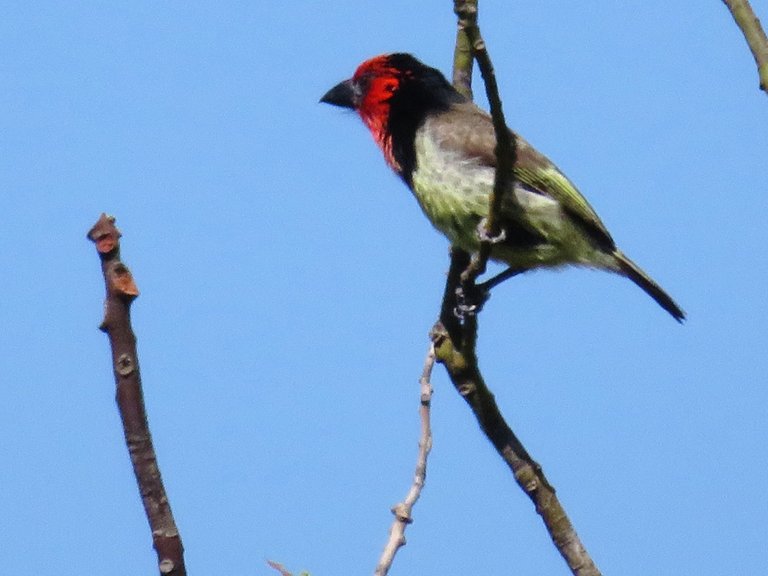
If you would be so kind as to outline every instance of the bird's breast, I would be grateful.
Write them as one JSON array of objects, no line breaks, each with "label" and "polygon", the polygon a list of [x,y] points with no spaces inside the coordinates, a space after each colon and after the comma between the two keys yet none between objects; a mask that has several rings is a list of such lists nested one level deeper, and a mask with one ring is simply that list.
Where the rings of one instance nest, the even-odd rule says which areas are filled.
[{"label": "bird's breast", "polygon": [[493,187],[494,171],[489,167],[480,165],[476,159],[462,157],[458,152],[440,147],[439,142],[432,138],[428,130],[421,130],[416,132],[415,143],[416,162],[411,181],[411,189],[424,213],[435,227],[449,238],[451,242],[471,251],[477,249],[476,228],[481,219],[487,216],[489,199]]}]

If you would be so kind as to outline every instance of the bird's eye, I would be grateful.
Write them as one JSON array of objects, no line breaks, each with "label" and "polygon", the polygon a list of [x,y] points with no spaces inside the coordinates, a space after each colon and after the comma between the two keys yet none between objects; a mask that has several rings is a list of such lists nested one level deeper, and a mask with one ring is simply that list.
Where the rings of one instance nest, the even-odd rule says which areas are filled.
[{"label": "bird's eye", "polygon": [[372,78],[371,74],[364,74],[355,80],[356,85],[362,94],[365,94],[368,90],[370,86]]}]

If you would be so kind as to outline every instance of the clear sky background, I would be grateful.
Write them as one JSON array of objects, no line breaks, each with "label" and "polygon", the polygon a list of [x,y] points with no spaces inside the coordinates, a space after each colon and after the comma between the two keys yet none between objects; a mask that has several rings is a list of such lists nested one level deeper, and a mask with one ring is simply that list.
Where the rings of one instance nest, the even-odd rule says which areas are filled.
[{"label": "clear sky background", "polygon": [[[193,574],[273,575],[266,558],[317,576],[372,573],[392,522],[389,508],[406,495],[417,452],[419,376],[447,271],[447,242],[428,225],[406,188],[389,170],[357,117],[317,103],[320,96],[370,55],[407,50],[449,74],[455,30],[451,1],[387,2],[5,2],[0,4],[0,382],[0,574],[74,575],[102,570],[124,575],[155,574],[155,556],[117,418],[107,338],[99,330],[104,289],[95,250],[84,236],[103,210],[116,216],[123,236],[123,255],[143,293],[133,307],[146,399],[159,460]],[[480,21],[496,68],[509,123],[554,160],[582,189],[622,247],[680,302],[691,319],[681,327],[629,281],[607,274],[574,269],[530,274],[497,289],[481,317],[479,352],[484,373],[509,421],[548,475],[588,549],[606,575],[767,574],[765,519],[768,512],[768,266],[765,251],[768,240],[768,104],[746,44],[722,2],[484,2]],[[532,507],[479,429],[439,366],[435,369],[434,444],[427,485],[392,574],[568,574]],[[754,9],[768,22],[768,0],[753,0]]]}]

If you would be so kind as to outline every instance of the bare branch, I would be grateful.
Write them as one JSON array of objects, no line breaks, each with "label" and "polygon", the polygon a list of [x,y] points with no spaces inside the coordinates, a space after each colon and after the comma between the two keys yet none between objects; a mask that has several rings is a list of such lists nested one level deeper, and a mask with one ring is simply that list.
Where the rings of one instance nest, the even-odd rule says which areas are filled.
[{"label": "bare branch", "polygon": [[472,86],[472,73],[474,58],[468,36],[464,27],[459,24],[458,26],[454,52],[452,81],[455,88],[463,95],[471,100],[473,99]]},{"label": "bare branch", "polygon": [[446,330],[439,322],[432,331],[438,361],[444,364],[454,386],[472,410],[482,430],[512,472],[517,483],[535,505],[536,510],[541,516],[553,542],[575,576],[600,576],[599,571],[586,551],[560,502],[538,463],[534,461],[501,414],[492,393],[488,388],[479,370],[473,349],[458,349]]},{"label": "bare branch", "polygon": [[728,7],[737,25],[741,30],[747,42],[755,60],[757,66],[760,83],[760,88],[768,94],[768,40],[759,20],[755,14],[748,0],[723,0],[724,4]]},{"label": "bare branch", "polygon": [[269,560],[267,560],[267,564],[281,574],[281,576],[293,576],[291,572],[290,572],[280,563]]},{"label": "bare branch", "polygon": [[388,572],[398,550],[406,544],[405,531],[408,524],[412,523],[412,510],[420,495],[426,480],[428,458],[432,445],[432,439],[430,417],[432,390],[430,378],[435,361],[435,351],[434,346],[430,345],[419,382],[420,386],[420,406],[419,410],[421,426],[418,457],[413,482],[403,502],[396,504],[392,509],[395,519],[390,529],[389,537],[375,571],[375,576],[385,576]]},{"label": "bare branch", "polygon": [[[454,61],[457,53],[464,53],[465,38],[478,65],[484,81],[496,138],[495,152],[497,165],[495,175],[493,192],[489,201],[489,210],[485,225],[485,233],[481,240],[479,253],[466,271],[462,280],[465,285],[474,282],[476,278],[484,272],[491,253],[494,240],[504,234],[497,221],[505,191],[514,187],[514,176],[513,169],[516,162],[517,152],[516,138],[507,127],[493,67],[491,60],[477,23],[477,0],[454,0],[454,11],[458,18],[458,30]],[[454,70],[454,77],[461,79],[462,74]],[[507,195],[513,202],[515,195]]]},{"label": "bare branch", "polygon": [[[267,564],[272,568],[278,572],[279,572],[281,576],[293,576],[293,574],[288,570],[280,563],[271,560],[267,560]],[[302,571],[298,576],[310,576],[308,572]]]},{"label": "bare branch", "polygon": [[[586,551],[539,464],[534,461],[501,414],[493,396],[480,373],[476,354],[477,318],[474,314],[466,315],[461,322],[454,313],[457,307],[456,290],[473,283],[484,270],[493,243],[486,240],[481,243],[480,255],[472,257],[461,249],[453,247],[439,321],[431,332],[437,360],[444,364],[454,386],[472,410],[481,428],[512,472],[518,484],[534,503],[537,511],[541,515],[550,536],[574,575],[583,576],[599,576],[600,572]],[[486,234],[491,237],[500,235],[496,219],[503,192],[515,184],[512,178],[516,154],[516,139],[507,129],[490,60],[477,25],[477,1],[454,0],[454,9],[460,20],[454,62],[465,69],[472,66],[457,56],[466,35],[482,73],[491,109],[497,140],[496,151],[497,167],[493,194],[486,223]],[[462,82],[467,74],[454,72],[454,80]]]},{"label": "bare branch", "polygon": [[145,511],[151,529],[154,547],[157,553],[159,571],[162,576],[186,576],[181,538],[174,520],[160,473],[147,421],[140,376],[135,337],[130,320],[130,305],[139,293],[130,271],[120,259],[119,232],[114,223],[114,219],[103,214],[88,234],[88,238],[94,242],[99,255],[106,288],[105,315],[100,329],[108,334],[112,353],[113,368],[116,385],[116,398],[123,425],[125,438]]}]

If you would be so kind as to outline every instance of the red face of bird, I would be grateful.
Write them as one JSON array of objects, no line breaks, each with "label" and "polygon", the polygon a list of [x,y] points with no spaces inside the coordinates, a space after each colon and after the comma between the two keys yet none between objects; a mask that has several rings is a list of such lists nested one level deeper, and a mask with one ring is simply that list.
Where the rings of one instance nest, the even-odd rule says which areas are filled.
[{"label": "red face of bird", "polygon": [[369,128],[373,131],[372,124],[379,124],[389,116],[389,100],[399,87],[401,76],[408,72],[392,64],[390,55],[381,55],[363,62],[357,69],[352,77],[339,83],[325,94],[319,101],[337,106],[356,110]]},{"label": "red face of bird", "polygon": [[[374,57],[362,63],[351,78],[343,81],[327,92],[319,101],[341,107],[356,110],[381,149],[388,164],[398,173],[402,173],[403,163],[393,151],[393,139],[400,140],[411,138],[416,128],[431,111],[446,109],[450,104],[463,99],[451,86],[439,71],[425,65],[410,54],[396,53]],[[394,148],[403,147],[395,143]]]},{"label": "red face of bird", "polygon": [[407,70],[395,66],[390,55],[381,55],[363,62],[357,69],[352,77],[339,83],[325,94],[319,101],[341,107],[356,110],[384,152],[388,162],[392,164],[391,154],[387,154],[388,126],[390,115],[390,100],[397,91],[404,75],[408,74]]}]

